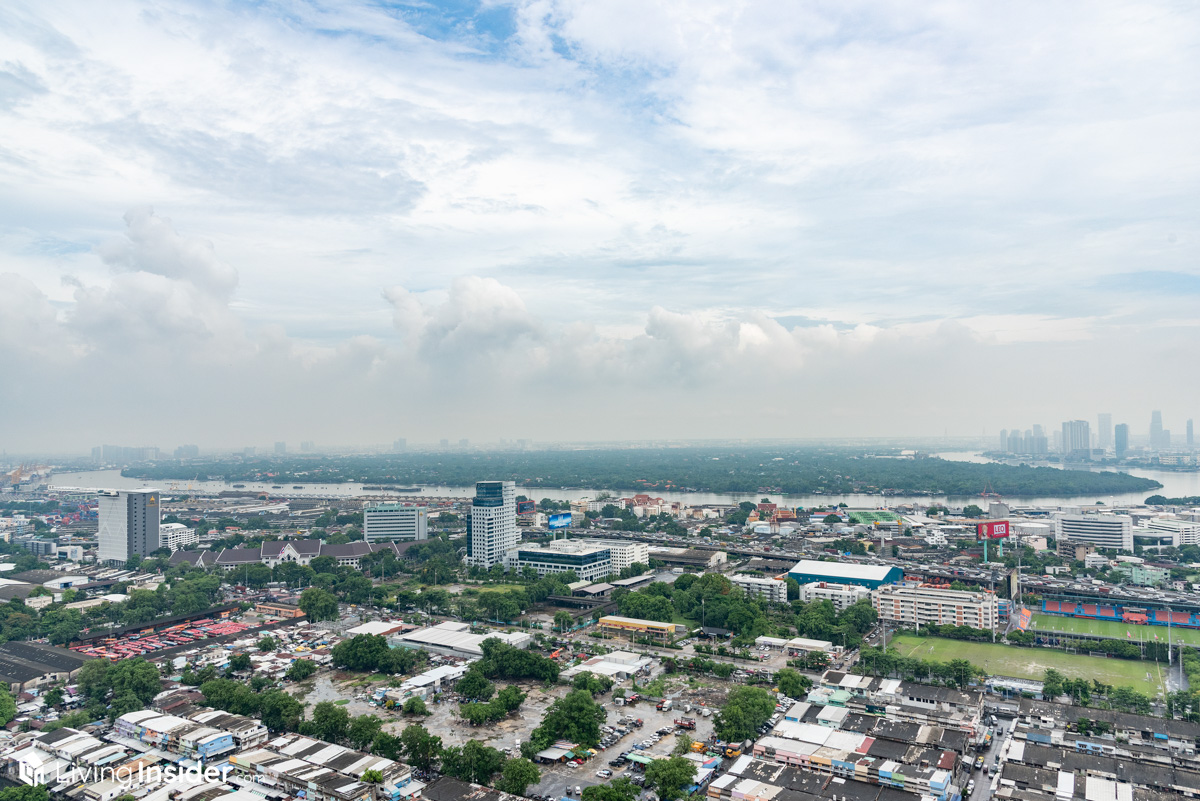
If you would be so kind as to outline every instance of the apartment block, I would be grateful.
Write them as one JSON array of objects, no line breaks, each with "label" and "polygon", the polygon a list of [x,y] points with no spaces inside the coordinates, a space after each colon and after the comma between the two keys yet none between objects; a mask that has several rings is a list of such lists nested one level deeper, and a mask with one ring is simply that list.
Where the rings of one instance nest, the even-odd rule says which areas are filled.
[{"label": "apartment block", "polygon": [[951,625],[987,629],[993,628],[998,619],[998,601],[994,594],[982,592],[969,592],[908,585],[880,587],[871,593],[872,604],[882,619],[896,622],[902,625],[915,627],[924,624]]}]

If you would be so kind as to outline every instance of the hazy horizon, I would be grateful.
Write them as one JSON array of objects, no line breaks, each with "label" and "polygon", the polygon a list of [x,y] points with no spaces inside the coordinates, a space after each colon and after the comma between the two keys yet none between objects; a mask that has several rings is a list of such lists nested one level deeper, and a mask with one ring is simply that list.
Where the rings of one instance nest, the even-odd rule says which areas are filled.
[{"label": "hazy horizon", "polygon": [[94,4],[65,0],[0,8],[0,210],[0,452],[82,454],[94,445],[265,444],[472,441],[992,439],[1001,431],[1111,414],[1140,438],[1156,409],[1177,441],[1200,410],[1194,305],[1200,294],[1197,127],[1200,107],[1200,7],[1163,2],[1110,2],[1073,6],[945,4],[589,3],[567,0],[419,4],[273,2],[229,7],[180,0]]}]

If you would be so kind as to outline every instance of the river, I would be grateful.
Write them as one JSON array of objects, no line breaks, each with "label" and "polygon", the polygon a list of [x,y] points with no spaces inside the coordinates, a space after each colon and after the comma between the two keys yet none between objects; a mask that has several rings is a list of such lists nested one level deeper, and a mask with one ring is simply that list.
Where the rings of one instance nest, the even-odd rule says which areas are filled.
[{"label": "river", "polygon": [[[653,496],[694,505],[729,504],[765,498],[780,505],[810,507],[843,503],[856,508],[874,508],[882,505],[914,502],[925,504],[936,501],[952,505],[964,503],[965,497],[883,496],[867,494],[825,495],[783,495],[768,493],[708,493],[650,492]],[[1160,494],[1170,497],[1200,496],[1200,472],[1186,472],[1128,469],[1128,473],[1158,481],[1164,489],[1106,496],[1052,497],[1023,497],[1006,499],[1019,505],[1057,506],[1062,505],[1093,505],[1098,501],[1108,505],[1140,503],[1149,495]],[[232,484],[222,481],[166,481],[150,482],[122,476],[118,469],[54,474],[49,485],[58,488],[101,489],[131,489],[156,486],[167,492],[196,492],[210,494],[233,489]],[[415,495],[460,498],[472,498],[475,488],[422,485],[420,492],[411,494],[365,490],[361,483],[305,484],[301,490],[288,485],[276,490],[270,482],[244,482],[244,490],[290,497],[317,497],[394,496],[399,500]],[[596,497],[600,491],[583,489],[517,488],[537,501],[546,496],[557,500],[574,500]],[[988,459],[973,452],[948,452],[937,455],[949,460],[980,463],[988,463]],[[639,490],[627,490],[610,494],[624,496],[632,495]]]}]

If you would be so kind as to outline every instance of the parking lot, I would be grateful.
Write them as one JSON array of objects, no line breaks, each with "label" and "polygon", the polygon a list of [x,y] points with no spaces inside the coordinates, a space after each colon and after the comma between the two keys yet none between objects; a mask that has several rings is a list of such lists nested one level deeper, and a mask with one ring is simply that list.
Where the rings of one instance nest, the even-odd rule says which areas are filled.
[{"label": "parking lot", "polygon": [[[641,727],[626,726],[629,732],[610,746],[600,749],[598,755],[578,766],[567,764],[539,765],[543,780],[535,787],[530,788],[529,793],[554,798],[574,795],[575,787],[584,788],[609,781],[596,775],[601,770],[612,770],[614,779],[628,773],[632,776],[640,775],[640,766],[628,763],[620,767],[611,766],[609,762],[624,753],[635,751],[649,756],[670,754],[677,744],[674,720],[686,717],[696,720],[696,729],[687,733],[694,740],[708,740],[713,731],[713,717],[703,717],[702,709],[709,708],[714,714],[728,689],[722,682],[696,682],[694,687],[683,677],[668,678],[667,697],[672,699],[673,709],[658,712],[654,703],[642,702],[625,706],[616,706],[611,696],[604,696],[602,701],[608,714],[606,725],[615,728],[619,719],[631,716],[644,722]],[[661,728],[670,731],[644,750],[635,749],[634,745],[650,738]],[[683,711],[689,703],[694,707],[691,712]],[[630,691],[628,681],[623,685]]]}]

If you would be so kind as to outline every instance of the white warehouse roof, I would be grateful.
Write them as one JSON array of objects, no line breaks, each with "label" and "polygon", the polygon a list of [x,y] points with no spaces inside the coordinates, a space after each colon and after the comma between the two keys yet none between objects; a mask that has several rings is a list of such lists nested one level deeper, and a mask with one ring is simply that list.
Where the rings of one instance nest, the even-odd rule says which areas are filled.
[{"label": "white warehouse roof", "polygon": [[885,581],[894,567],[890,565],[874,565],[840,562],[809,560],[802,560],[795,565],[790,572],[805,574],[819,574],[833,578],[842,578],[860,580]]}]

